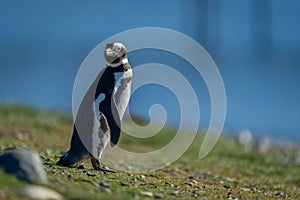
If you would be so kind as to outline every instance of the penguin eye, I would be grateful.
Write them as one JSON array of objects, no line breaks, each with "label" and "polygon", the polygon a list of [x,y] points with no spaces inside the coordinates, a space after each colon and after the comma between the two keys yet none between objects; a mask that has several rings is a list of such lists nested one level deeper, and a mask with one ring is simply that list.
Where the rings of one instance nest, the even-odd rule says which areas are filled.
[{"label": "penguin eye", "polygon": [[120,46],[114,46],[114,51],[118,52],[122,49],[121,48]]}]

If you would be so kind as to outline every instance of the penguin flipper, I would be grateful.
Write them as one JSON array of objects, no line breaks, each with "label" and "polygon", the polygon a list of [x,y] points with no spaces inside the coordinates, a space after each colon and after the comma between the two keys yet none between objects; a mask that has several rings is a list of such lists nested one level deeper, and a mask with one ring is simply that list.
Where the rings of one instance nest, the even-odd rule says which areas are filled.
[{"label": "penguin flipper", "polygon": [[110,131],[111,147],[114,147],[118,142],[120,137],[121,131],[121,121],[118,110],[117,109],[114,103],[111,109],[112,112],[110,114],[111,116],[109,117],[110,121],[109,120],[110,127]]},{"label": "penguin flipper", "polygon": [[118,142],[120,137],[121,131],[120,127],[118,126],[117,126],[111,129],[111,147],[114,147]]}]

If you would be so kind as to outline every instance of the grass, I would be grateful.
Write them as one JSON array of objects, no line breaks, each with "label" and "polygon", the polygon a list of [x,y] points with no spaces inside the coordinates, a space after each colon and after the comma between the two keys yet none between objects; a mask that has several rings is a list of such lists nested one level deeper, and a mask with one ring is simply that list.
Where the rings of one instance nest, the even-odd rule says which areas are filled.
[{"label": "grass", "polygon": [[[287,146],[276,146],[263,153],[255,150],[248,152],[244,151],[244,147],[233,138],[226,136],[222,136],[211,153],[204,159],[198,159],[199,144],[203,141],[203,134],[198,135],[193,144],[181,158],[169,166],[157,171],[141,174],[135,174],[122,172],[105,174],[93,170],[89,162],[85,162],[80,168],[68,168],[56,166],[55,164],[62,152],[68,149],[72,128],[72,120],[70,116],[54,112],[41,111],[22,106],[13,106],[1,105],[0,110],[0,154],[12,148],[29,148],[35,150],[42,156],[45,168],[48,174],[49,182],[46,186],[60,193],[67,199],[170,199],[279,199],[300,199],[300,165],[294,162],[294,149]],[[128,149],[154,149],[167,143],[174,135],[173,131],[165,130],[151,138],[139,141],[123,134],[119,146]],[[13,176],[6,174],[0,170],[0,199],[27,199],[17,191],[29,183],[18,180]]]}]

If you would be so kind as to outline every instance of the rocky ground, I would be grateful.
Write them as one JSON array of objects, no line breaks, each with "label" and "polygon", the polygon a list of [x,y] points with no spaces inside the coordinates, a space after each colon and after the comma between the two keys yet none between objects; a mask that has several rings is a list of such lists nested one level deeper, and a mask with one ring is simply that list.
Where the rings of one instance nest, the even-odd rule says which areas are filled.
[{"label": "rocky ground", "polygon": [[[0,106],[0,155],[10,152],[15,149],[31,149],[39,154],[48,180],[40,182],[30,181],[23,179],[12,173],[6,173],[4,167],[0,167],[0,199],[41,199],[45,198],[44,194],[48,194],[47,198],[54,199],[189,199],[300,199],[300,152],[297,146],[287,145],[278,145],[250,140],[248,132],[241,136],[247,139],[241,140],[226,136],[222,136],[213,151],[205,159],[198,159],[199,145],[204,137],[200,134],[186,153],[178,160],[169,166],[157,171],[139,174],[122,172],[112,173],[95,172],[88,161],[77,167],[71,168],[60,167],[55,164],[62,152],[67,150],[72,128],[72,120],[70,116],[52,112],[40,111],[20,106]],[[138,141],[128,136],[123,135],[119,145],[131,149],[149,149],[158,147],[169,141],[174,135],[172,131],[164,130],[155,137]]]}]

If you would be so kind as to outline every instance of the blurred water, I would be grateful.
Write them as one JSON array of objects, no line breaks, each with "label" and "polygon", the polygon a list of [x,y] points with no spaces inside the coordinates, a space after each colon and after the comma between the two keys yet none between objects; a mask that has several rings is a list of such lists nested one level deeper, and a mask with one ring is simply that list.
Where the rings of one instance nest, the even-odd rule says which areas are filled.
[{"label": "blurred water", "polygon": [[[102,40],[116,33],[137,27],[150,26],[158,26],[178,30],[192,37],[201,43],[208,51],[215,61],[223,77],[226,89],[228,101],[227,116],[225,130],[236,131],[246,128],[260,134],[290,138],[300,140],[300,135],[298,130],[300,122],[300,99],[299,88],[300,82],[299,53],[300,45],[298,20],[300,16],[300,3],[293,1],[283,4],[277,0],[273,0],[271,8],[271,41],[265,45],[263,40],[253,36],[253,25],[251,11],[251,1],[224,3],[224,1],[190,1],[188,5],[185,1],[155,1],[146,5],[141,1],[135,1],[131,4],[120,1],[93,1],[88,5],[83,1],[76,4],[71,1],[50,1],[46,2],[26,1],[1,1],[0,8],[0,102],[23,103],[39,108],[56,109],[67,111],[71,111],[71,99],[73,83],[78,69],[85,56]],[[187,70],[181,71],[191,82],[198,94],[201,112],[201,128],[205,130],[210,118],[210,104],[209,95],[204,83],[188,65],[185,61],[170,54],[153,51],[143,51],[130,53],[130,59],[133,66],[149,62],[157,62],[169,65],[180,71],[183,65]],[[166,89],[155,86],[148,86],[135,94],[130,104],[132,111],[139,115],[146,116],[150,104],[158,102],[166,106],[167,111],[171,112],[168,123],[177,126],[180,119],[180,113],[177,109],[179,104]]]}]

